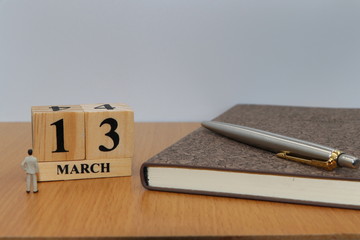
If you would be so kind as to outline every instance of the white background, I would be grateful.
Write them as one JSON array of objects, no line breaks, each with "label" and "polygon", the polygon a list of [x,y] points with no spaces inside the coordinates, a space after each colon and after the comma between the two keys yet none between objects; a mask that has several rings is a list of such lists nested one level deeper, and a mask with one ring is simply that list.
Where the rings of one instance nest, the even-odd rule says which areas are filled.
[{"label": "white background", "polygon": [[120,102],[127,103],[135,109],[136,121],[198,121],[211,119],[237,103],[340,107],[360,107],[360,1],[344,0],[239,0],[235,1],[225,0],[121,0],[113,1],[75,0],[0,1],[0,121],[30,121],[30,106]]}]

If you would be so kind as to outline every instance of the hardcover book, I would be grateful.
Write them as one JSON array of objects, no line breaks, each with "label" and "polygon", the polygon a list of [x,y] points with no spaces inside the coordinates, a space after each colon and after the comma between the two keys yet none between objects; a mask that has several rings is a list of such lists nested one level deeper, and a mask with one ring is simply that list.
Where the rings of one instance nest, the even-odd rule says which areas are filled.
[{"label": "hardcover book", "polygon": [[[241,143],[219,135],[201,127],[145,162],[141,168],[141,177],[143,186],[150,190],[154,190],[209,195],[305,204],[324,206],[360,209],[360,170],[340,167],[330,171],[279,158],[273,153]],[[261,105],[237,105],[214,119],[216,121],[231,123],[259,129],[335,148],[355,156],[360,156],[360,109],[322,108],[279,106]]]}]

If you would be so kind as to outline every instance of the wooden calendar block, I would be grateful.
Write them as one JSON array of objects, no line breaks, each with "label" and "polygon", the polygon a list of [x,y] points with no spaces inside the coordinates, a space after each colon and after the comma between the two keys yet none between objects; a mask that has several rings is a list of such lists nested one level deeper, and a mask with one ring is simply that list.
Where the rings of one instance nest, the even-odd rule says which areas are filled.
[{"label": "wooden calendar block", "polygon": [[73,105],[69,106],[44,106],[32,107],[32,119],[33,141],[33,151],[39,162],[44,161],[52,161],[75,160],[85,159],[85,141],[84,112],[80,105]]},{"label": "wooden calendar block", "polygon": [[89,104],[85,105],[57,106],[48,106],[32,107],[33,150],[34,154],[39,160],[39,181],[50,181],[107,177],[130,176],[134,145],[134,115],[132,110],[129,106],[122,104]]},{"label": "wooden calendar block", "polygon": [[99,159],[111,159],[132,158],[134,146],[134,115],[133,111],[129,106],[122,104],[89,104],[85,105],[81,105],[85,113],[86,149],[86,160]]},{"label": "wooden calendar block", "polygon": [[123,158],[119,159],[104,159],[90,160],[70,161],[48,162],[39,162],[39,181],[50,181],[69,180],[78,179],[99,178],[110,177],[127,176],[131,176],[131,166],[132,158]]}]

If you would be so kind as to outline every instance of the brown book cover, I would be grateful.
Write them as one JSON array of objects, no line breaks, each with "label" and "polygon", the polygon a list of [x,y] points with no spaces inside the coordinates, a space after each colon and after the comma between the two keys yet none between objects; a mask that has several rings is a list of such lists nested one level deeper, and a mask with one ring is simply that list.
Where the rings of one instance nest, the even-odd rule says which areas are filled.
[{"label": "brown book cover", "polygon": [[[358,192],[360,185],[360,170],[345,168],[336,168],[333,172],[279,158],[273,153],[244,144],[219,135],[201,127],[145,162],[141,168],[141,175],[143,186],[148,189],[155,190],[191,193],[275,201],[360,209],[360,196]],[[355,156],[360,156],[360,109],[325,108],[259,105],[236,105],[213,120],[251,127],[335,148]],[[312,196],[301,198],[295,192],[293,197],[281,197],[274,195],[268,196],[260,191],[255,194],[230,193],[226,190],[219,192],[197,189],[183,189],[176,186],[172,187],[158,187],[149,185],[148,167],[165,167],[204,170],[213,170],[225,172],[249,173],[258,176],[270,175],[291,177],[294,179],[327,180],[328,191],[332,191],[332,185],[340,184],[336,180],[353,185],[346,185],[347,190],[341,192],[352,196],[357,194],[358,200],[350,204],[341,200],[334,200],[335,202],[324,200],[313,200]],[[246,184],[251,186],[251,181]],[[285,188],[291,188],[290,184]]]}]

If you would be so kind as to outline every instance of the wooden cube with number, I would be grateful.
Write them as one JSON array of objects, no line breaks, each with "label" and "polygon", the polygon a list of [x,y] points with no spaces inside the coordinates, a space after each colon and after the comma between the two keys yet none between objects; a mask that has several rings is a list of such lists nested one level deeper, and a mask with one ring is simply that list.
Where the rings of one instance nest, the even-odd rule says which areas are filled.
[{"label": "wooden cube with number", "polygon": [[129,106],[122,104],[89,104],[85,105],[81,105],[84,111],[85,115],[86,143],[86,159],[90,160],[97,159],[123,159],[130,162],[133,156],[134,140],[133,138],[134,134],[134,115],[132,110]]},{"label": "wooden cube with number", "polygon": [[33,151],[39,162],[63,161],[68,160],[78,160],[85,159],[85,141],[84,112],[80,105],[73,105],[69,106],[42,106],[32,107],[32,119],[33,141]]}]

